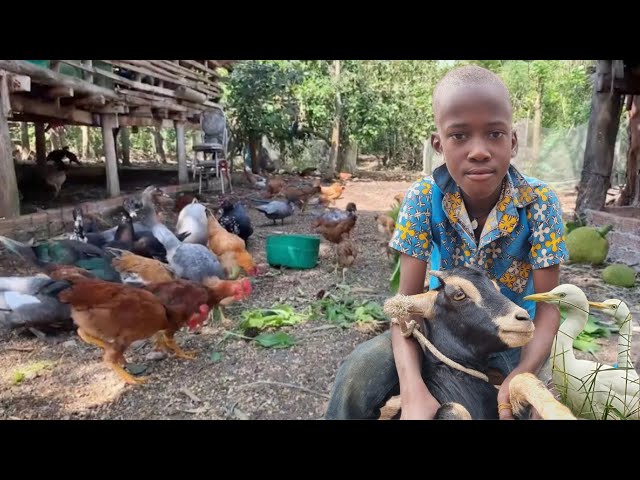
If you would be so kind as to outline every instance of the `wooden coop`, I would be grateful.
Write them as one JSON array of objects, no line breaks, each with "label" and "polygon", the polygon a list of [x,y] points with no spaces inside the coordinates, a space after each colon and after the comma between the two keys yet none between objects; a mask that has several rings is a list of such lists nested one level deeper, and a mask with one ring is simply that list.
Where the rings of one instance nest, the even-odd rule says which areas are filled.
[{"label": "wooden coop", "polygon": [[[576,216],[595,226],[613,225],[613,232],[608,236],[611,244],[610,256],[617,261],[621,261],[640,269],[637,252],[640,248],[640,60],[597,60],[596,65],[591,110],[581,178],[576,203]],[[606,205],[607,193],[610,189],[616,139],[618,133],[623,107],[628,115],[629,125],[629,148],[627,154],[626,177],[623,187],[614,205]]]},{"label": "wooden coop", "polygon": [[231,71],[234,61],[229,60],[0,60],[0,219],[20,216],[20,202],[8,122],[33,122],[35,126],[37,164],[44,164],[46,157],[45,129],[53,126],[72,125],[101,127],[104,146],[107,196],[112,197],[118,196],[120,192],[115,136],[122,127],[148,127],[175,128],[179,183],[188,183],[185,129],[200,129],[202,115],[208,111],[221,108],[219,104],[221,93],[218,66]]}]

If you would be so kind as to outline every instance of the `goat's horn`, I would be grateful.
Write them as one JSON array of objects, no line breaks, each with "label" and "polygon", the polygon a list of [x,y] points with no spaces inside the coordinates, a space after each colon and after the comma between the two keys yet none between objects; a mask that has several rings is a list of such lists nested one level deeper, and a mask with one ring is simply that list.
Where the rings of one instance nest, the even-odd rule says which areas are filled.
[{"label": "goat's horn", "polygon": [[445,277],[445,273],[441,271],[434,270],[430,270],[429,273],[429,274],[438,278],[443,281],[444,281]]},{"label": "goat's horn", "polygon": [[425,293],[411,296],[397,295],[387,300],[384,305],[383,309],[385,313],[392,318],[406,318],[411,315],[417,314],[425,318],[432,318],[434,311],[434,304],[437,294],[435,291]]}]

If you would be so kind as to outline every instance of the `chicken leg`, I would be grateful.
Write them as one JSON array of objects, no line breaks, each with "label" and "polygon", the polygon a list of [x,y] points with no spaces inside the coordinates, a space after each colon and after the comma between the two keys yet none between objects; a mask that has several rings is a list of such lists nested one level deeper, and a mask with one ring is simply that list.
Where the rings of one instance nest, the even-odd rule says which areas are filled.
[{"label": "chicken leg", "polygon": [[81,338],[83,340],[87,343],[97,346],[103,349],[107,349],[107,345],[101,340],[97,338],[92,336],[83,330],[79,328],[77,331],[78,334]]},{"label": "chicken leg", "polygon": [[146,377],[134,377],[120,365],[126,363],[122,352],[115,351],[111,346],[107,346],[104,354],[103,361],[111,368],[128,384],[142,384],[146,382]]},{"label": "chicken leg", "polygon": [[190,359],[196,358],[194,352],[186,352],[181,349],[174,340],[173,335],[163,331],[156,338],[156,346],[170,351],[174,352],[175,356],[179,358]]},{"label": "chicken leg", "polygon": [[232,320],[231,320],[226,317],[225,318],[223,307],[219,304],[218,307],[220,314],[221,320],[221,324],[226,328],[227,328],[231,327],[233,323]]}]

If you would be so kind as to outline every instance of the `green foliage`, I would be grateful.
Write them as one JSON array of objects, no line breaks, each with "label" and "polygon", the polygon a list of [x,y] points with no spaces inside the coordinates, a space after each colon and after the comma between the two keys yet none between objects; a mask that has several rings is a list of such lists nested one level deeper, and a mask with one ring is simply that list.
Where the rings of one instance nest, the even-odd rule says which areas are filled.
[{"label": "green foliage", "polygon": [[336,294],[328,293],[321,299],[316,301],[311,307],[311,317],[314,319],[323,319],[344,328],[348,328],[357,324],[368,323],[372,323],[387,320],[380,304],[369,300],[363,300],[357,299],[350,295],[350,289],[346,288]]},{"label": "green foliage", "polygon": [[264,330],[270,328],[278,328],[284,326],[289,326],[298,324],[306,320],[307,316],[303,314],[296,313],[292,306],[286,305],[275,305],[269,309],[260,309],[246,310],[242,312],[242,320],[239,326],[240,330],[245,331],[248,329],[253,329]]}]

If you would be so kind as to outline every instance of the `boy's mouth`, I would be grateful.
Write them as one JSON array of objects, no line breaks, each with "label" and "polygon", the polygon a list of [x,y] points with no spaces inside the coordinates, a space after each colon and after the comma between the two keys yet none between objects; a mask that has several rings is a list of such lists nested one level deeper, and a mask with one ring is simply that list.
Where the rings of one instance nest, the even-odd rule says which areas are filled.
[{"label": "boy's mouth", "polygon": [[477,181],[484,181],[490,178],[495,174],[495,170],[485,167],[476,167],[478,168],[473,168],[467,171],[465,174],[470,180]]}]

